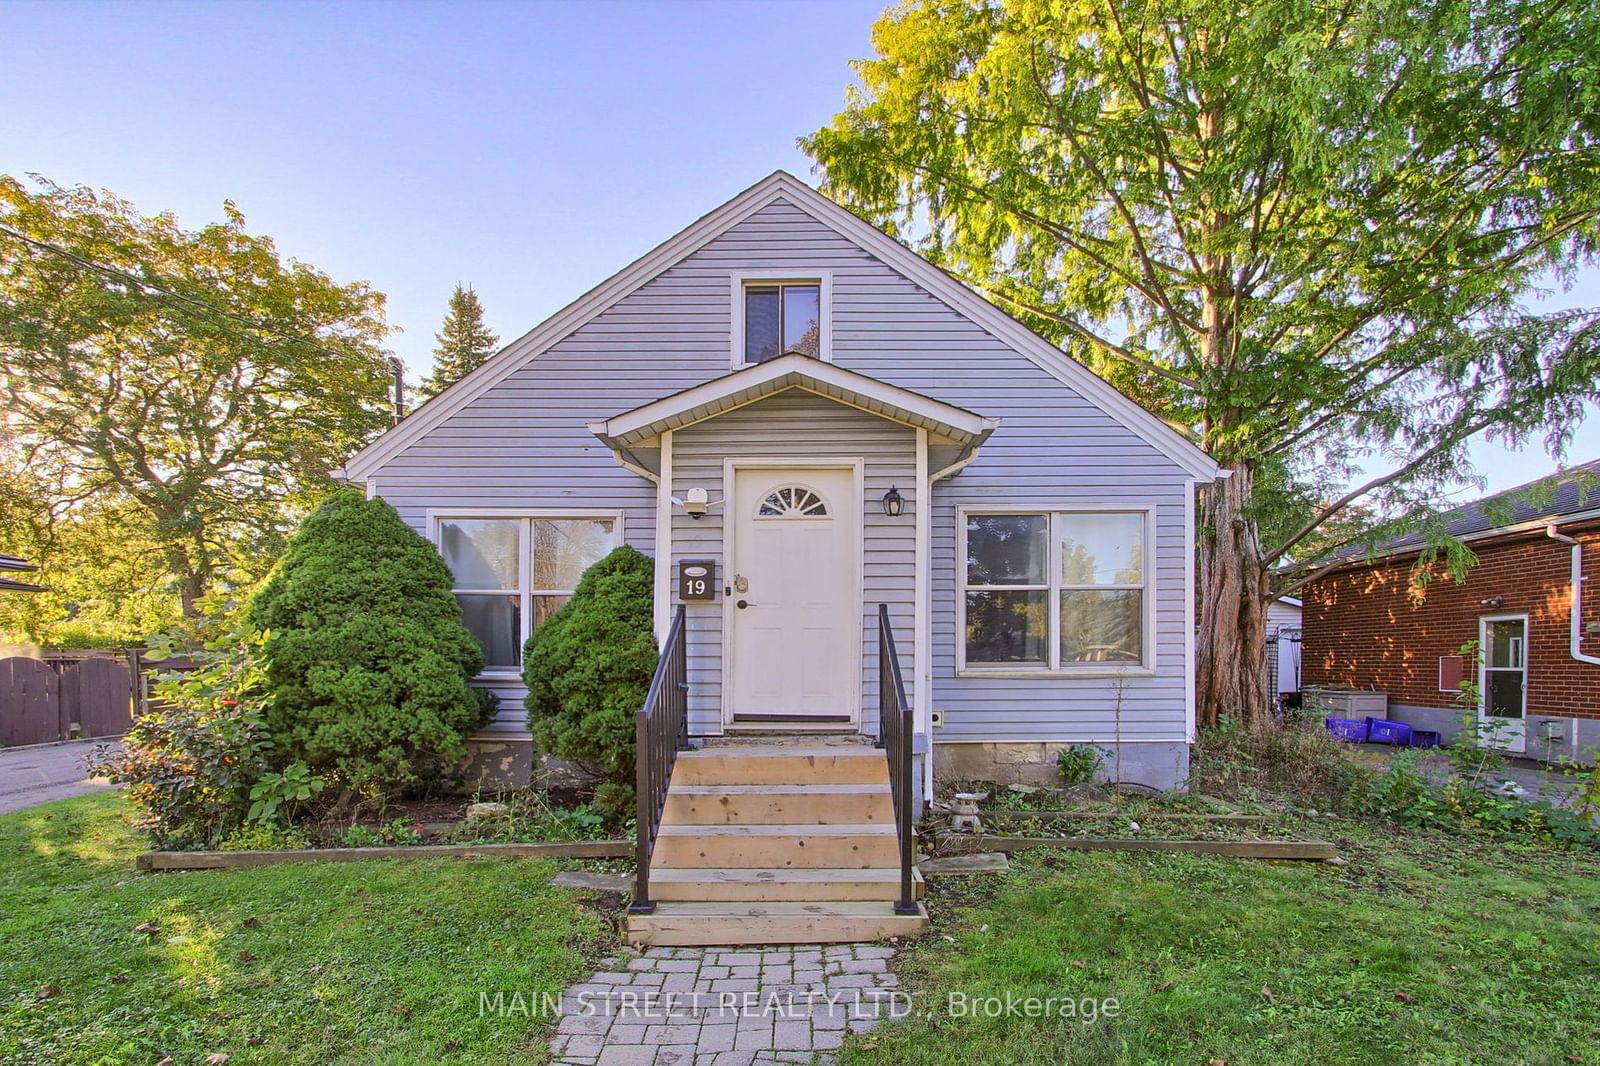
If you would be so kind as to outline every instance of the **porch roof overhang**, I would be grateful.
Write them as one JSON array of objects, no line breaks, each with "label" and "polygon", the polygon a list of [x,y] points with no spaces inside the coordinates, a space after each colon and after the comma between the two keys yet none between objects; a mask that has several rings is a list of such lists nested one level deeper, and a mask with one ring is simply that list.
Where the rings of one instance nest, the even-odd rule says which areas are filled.
[{"label": "porch roof overhang", "polygon": [[655,447],[662,433],[701,422],[784,391],[800,389],[904,425],[923,429],[940,442],[961,447],[963,458],[970,458],[1001,423],[996,420],[844,368],[799,354],[791,354],[753,365],[589,425],[590,431],[627,462],[634,449]]}]

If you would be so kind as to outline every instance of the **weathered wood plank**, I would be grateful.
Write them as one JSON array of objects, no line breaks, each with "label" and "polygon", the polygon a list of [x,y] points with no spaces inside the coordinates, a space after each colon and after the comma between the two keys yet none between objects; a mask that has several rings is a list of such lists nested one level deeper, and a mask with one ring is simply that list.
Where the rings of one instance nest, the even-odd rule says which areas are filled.
[{"label": "weathered wood plank", "polygon": [[1175,821],[1204,822],[1218,824],[1262,824],[1268,819],[1265,815],[1185,813],[1167,814],[1144,812],[1136,816],[1114,813],[1100,813],[1076,811],[991,811],[980,812],[981,820],[992,822],[1017,822],[1033,820],[1040,821],[1106,820],[1130,817],[1140,822]]},{"label": "weathered wood plank", "polygon": [[632,888],[633,878],[628,874],[615,874],[581,870],[577,871],[563,871],[550,880],[554,886],[595,891],[622,893],[628,892]]},{"label": "weathered wood plank", "polygon": [[289,863],[318,862],[345,862],[382,859],[447,858],[624,858],[633,855],[634,842],[629,839],[564,843],[493,844],[477,845],[432,845],[356,848],[301,849],[274,851],[235,851],[147,852],[137,857],[137,868],[150,872],[242,868]]},{"label": "weathered wood plank", "polygon": [[986,873],[1003,873],[1009,871],[1009,861],[1004,853],[994,852],[981,852],[926,859],[920,863],[920,869],[928,876],[962,875]]},{"label": "weathered wood plank", "polygon": [[953,847],[959,850],[1011,852],[1036,847],[1076,850],[1094,850],[1198,853],[1250,858],[1322,860],[1337,857],[1337,847],[1332,843],[1320,841],[1221,841],[1199,840],[1152,840],[1097,838],[1052,838],[980,835],[950,835],[941,840],[941,849]]}]

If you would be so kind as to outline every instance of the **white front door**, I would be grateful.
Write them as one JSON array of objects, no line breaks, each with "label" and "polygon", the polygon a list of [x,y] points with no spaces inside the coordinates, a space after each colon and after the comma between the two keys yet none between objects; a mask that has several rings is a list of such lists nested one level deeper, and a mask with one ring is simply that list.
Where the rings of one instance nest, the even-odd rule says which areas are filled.
[{"label": "white front door", "polygon": [[1480,740],[1483,744],[1518,753],[1526,751],[1525,723],[1527,692],[1527,615],[1480,618]]},{"label": "white front door", "polygon": [[861,686],[860,499],[856,466],[741,466],[734,463],[727,525],[726,620],[729,689],[724,712],[734,723],[852,723],[857,721]]}]

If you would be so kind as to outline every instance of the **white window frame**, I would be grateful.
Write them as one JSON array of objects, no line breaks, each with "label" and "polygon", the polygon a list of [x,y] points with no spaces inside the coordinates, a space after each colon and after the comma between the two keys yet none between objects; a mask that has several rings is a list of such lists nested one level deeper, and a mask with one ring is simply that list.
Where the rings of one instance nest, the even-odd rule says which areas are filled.
[{"label": "white window frame", "polygon": [[[957,547],[955,593],[956,627],[955,631],[956,673],[960,677],[1098,678],[1154,675],[1156,668],[1156,628],[1155,505],[1108,502],[1104,504],[1018,504],[1006,506],[961,506],[957,508]],[[1134,514],[1143,518],[1142,592],[1142,635],[1141,662],[1121,664],[1103,663],[1064,665],[1060,662],[1060,594],[1063,590],[1135,588],[1131,585],[1071,585],[1061,582],[1060,560],[1055,557],[1057,515]],[[1046,591],[1049,605],[1046,662],[1038,665],[1011,663],[968,663],[966,649],[967,611],[968,517],[987,515],[1047,515],[1047,584],[972,587],[976,590],[1000,588],[1011,591]]]},{"label": "white window frame", "polygon": [[[533,590],[531,558],[533,547],[532,524],[533,520],[609,520],[613,523],[611,549],[626,543],[624,513],[620,511],[584,509],[459,508],[428,510],[426,516],[429,541],[440,551],[441,524],[447,521],[516,519],[522,523],[519,535],[518,586],[515,590],[475,589],[452,589],[452,595],[516,595],[519,601],[521,628],[518,647],[524,647],[531,633],[533,597],[572,595],[573,590]],[[521,680],[522,669],[487,667],[476,678],[488,680]]]},{"label": "white window frame", "polygon": [[733,273],[730,277],[730,367],[734,369],[761,364],[747,362],[745,356],[745,291],[750,285],[791,284],[817,284],[819,288],[819,361],[833,363],[831,337],[832,271],[747,270]]}]

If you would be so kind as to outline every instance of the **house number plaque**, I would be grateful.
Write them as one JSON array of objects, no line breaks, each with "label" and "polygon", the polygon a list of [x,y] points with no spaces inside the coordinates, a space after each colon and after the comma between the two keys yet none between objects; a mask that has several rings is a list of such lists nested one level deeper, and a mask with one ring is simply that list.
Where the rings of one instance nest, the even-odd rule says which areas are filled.
[{"label": "house number plaque", "polygon": [[715,561],[707,559],[686,560],[680,560],[679,569],[679,599],[684,602],[711,601],[715,599]]}]

